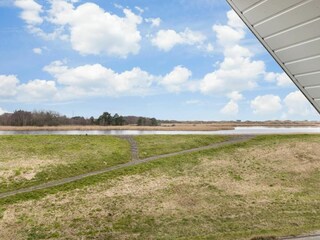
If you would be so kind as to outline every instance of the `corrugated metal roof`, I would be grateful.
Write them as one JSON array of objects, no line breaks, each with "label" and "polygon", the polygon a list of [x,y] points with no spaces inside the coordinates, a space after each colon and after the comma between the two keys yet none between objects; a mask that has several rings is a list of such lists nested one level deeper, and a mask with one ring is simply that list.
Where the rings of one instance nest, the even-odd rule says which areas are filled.
[{"label": "corrugated metal roof", "polygon": [[231,6],[274,58],[296,85],[316,109],[320,114],[320,0],[227,0]]}]

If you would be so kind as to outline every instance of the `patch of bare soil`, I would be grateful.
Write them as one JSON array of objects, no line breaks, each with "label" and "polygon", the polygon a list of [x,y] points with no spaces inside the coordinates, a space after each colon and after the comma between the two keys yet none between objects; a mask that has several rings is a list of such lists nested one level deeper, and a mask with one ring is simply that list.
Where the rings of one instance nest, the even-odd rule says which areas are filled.
[{"label": "patch of bare soil", "polygon": [[45,167],[48,166],[52,166],[56,164],[63,164],[60,159],[48,158],[39,158],[33,157],[23,158],[17,157],[17,158],[4,162],[0,162],[0,179],[2,179],[2,181],[6,181],[10,179],[14,178],[14,180],[29,180],[33,179],[35,175]]}]

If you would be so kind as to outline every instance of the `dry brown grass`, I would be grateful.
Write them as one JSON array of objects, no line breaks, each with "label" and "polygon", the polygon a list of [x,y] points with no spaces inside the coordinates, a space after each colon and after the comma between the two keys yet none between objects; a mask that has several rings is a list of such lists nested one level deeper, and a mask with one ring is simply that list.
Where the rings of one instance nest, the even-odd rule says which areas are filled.
[{"label": "dry brown grass", "polygon": [[[180,237],[213,236],[209,239],[249,239],[256,231],[272,229],[285,232],[309,224],[308,219],[302,214],[309,214],[317,216],[320,200],[319,193],[315,192],[313,196],[303,195],[307,190],[309,179],[315,172],[320,171],[320,146],[319,137],[311,141],[287,141],[274,145],[266,144],[250,147],[241,147],[233,151],[227,151],[217,154],[209,153],[202,155],[197,155],[200,161],[197,165],[185,166],[182,170],[154,168],[150,172],[125,176],[82,189],[77,189],[70,192],[50,195],[42,199],[13,204],[7,207],[0,222],[0,239],[24,239],[38,228],[38,234],[45,233],[47,237],[51,234],[58,234],[58,239],[77,239],[81,238],[110,239],[172,239]],[[281,180],[281,176],[290,176]]]},{"label": "dry brown grass", "polygon": [[[42,157],[44,158],[30,157],[17,157],[10,161],[4,162],[0,162],[0,170],[1,168],[0,175],[0,181],[8,181],[13,178],[13,181],[28,180],[33,179],[36,174],[48,166],[54,166],[60,164],[67,164],[71,162],[66,159],[52,158],[48,158]],[[19,174],[16,173],[19,172]]]}]

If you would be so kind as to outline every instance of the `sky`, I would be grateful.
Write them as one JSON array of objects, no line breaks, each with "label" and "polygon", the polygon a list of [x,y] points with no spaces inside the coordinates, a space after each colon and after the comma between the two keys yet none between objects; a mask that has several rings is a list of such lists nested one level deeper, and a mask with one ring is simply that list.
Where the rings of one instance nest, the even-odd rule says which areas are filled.
[{"label": "sky", "polygon": [[154,117],[158,119],[193,120],[319,120],[319,115],[267,52],[256,39],[224,0],[120,0],[116,1],[94,0],[0,0],[0,114],[17,110],[52,110],[68,116],[98,117],[101,113],[106,111],[123,115],[130,115]]}]

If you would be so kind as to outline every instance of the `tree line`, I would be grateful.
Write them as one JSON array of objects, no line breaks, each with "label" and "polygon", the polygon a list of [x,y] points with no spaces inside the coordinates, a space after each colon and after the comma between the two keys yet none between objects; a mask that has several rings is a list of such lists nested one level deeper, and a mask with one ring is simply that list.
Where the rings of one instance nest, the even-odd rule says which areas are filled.
[{"label": "tree line", "polygon": [[53,111],[33,111],[33,112],[21,110],[18,110],[12,113],[5,113],[0,116],[0,125],[5,126],[50,126],[73,125],[89,125],[112,126],[134,125],[145,126],[155,126],[159,125],[159,121],[155,118],[151,118],[132,116],[122,116],[117,113],[113,115],[108,112],[104,112],[97,118],[92,117],[88,118],[83,117],[79,116],[71,117],[70,118],[66,116]]}]

